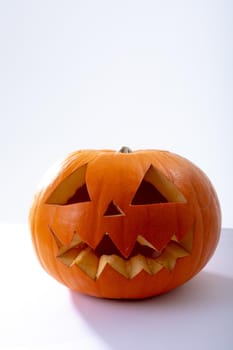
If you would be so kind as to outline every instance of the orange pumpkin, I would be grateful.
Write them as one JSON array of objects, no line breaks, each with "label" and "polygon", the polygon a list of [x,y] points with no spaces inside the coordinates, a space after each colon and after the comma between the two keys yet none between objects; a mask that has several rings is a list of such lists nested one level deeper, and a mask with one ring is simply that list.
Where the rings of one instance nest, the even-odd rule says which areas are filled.
[{"label": "orange pumpkin", "polygon": [[211,257],[217,245],[220,233],[221,219],[219,202],[214,189],[206,175],[191,162],[180,156],[166,151],[152,150],[143,150],[132,152],[126,146],[119,152],[108,150],[81,150],[68,155],[55,170],[54,174],[45,180],[35,197],[30,213],[30,223],[32,238],[39,261],[47,272],[59,281],[74,290],[94,296],[109,298],[145,298],[166,292],[186,282],[200,271]]}]

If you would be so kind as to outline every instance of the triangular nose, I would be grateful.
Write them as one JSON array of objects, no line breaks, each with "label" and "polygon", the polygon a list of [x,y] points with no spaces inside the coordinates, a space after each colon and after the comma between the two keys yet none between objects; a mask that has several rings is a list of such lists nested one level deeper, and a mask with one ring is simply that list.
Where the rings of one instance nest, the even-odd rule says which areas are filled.
[{"label": "triangular nose", "polygon": [[124,213],[117,204],[113,201],[111,201],[108,206],[104,214],[104,216],[110,216],[108,217],[115,216],[121,216],[125,215]]}]

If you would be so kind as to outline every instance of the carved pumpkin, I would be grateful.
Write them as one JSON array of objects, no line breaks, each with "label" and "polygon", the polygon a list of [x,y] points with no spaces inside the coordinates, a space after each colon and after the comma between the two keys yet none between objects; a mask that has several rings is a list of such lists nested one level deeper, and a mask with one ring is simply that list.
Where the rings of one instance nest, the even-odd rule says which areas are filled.
[{"label": "carved pumpkin", "polygon": [[205,265],[213,254],[219,238],[221,219],[219,203],[213,187],[204,173],[187,159],[166,151],[150,150],[130,152],[128,148],[124,148],[119,152],[108,150],[83,150],[72,153],[56,168],[54,176],[42,184],[41,188],[36,195],[30,213],[30,222],[32,237],[39,261],[48,273],[70,288],[93,296],[109,298],[145,298],[166,292],[184,283],[198,273]]}]

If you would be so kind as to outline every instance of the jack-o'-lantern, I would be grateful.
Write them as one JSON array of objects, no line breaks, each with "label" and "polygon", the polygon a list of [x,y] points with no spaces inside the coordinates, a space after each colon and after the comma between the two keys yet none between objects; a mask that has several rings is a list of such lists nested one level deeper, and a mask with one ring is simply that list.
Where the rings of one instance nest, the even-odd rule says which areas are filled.
[{"label": "jack-o'-lantern", "polygon": [[125,147],[119,152],[108,150],[81,150],[68,155],[56,170],[54,176],[44,182],[35,197],[30,213],[30,223],[33,242],[39,259],[45,270],[59,281],[73,290],[99,297],[112,298],[144,298],[166,292],[186,282],[203,268],[214,252],[219,238],[221,219],[219,202],[214,189],[206,175],[196,166],[185,158],[167,151],[149,150],[131,152]]}]

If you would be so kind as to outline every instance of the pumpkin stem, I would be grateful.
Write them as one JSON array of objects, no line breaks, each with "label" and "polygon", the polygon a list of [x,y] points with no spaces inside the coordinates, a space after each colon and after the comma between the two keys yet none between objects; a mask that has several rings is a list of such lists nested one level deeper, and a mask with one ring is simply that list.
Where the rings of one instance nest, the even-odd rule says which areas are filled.
[{"label": "pumpkin stem", "polygon": [[121,153],[132,153],[132,151],[129,147],[125,146],[124,146],[118,151]]}]

